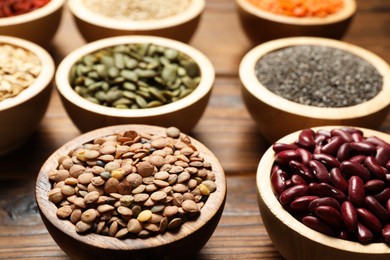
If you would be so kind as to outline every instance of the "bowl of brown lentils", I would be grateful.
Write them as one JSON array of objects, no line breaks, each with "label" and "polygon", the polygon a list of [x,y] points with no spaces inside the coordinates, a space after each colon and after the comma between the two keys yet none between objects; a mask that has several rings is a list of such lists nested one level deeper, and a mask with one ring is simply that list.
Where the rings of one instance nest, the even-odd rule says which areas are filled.
[{"label": "bowl of brown lentils", "polygon": [[276,141],[264,154],[258,166],[257,175],[258,204],[265,227],[274,245],[285,259],[389,259],[390,252],[390,135],[385,133],[365,128],[346,126],[322,126],[324,127],[307,128],[290,134]]},{"label": "bowl of brown lentils", "polygon": [[256,122],[262,135],[268,140],[273,142],[291,132],[310,127],[325,125],[350,125],[378,129],[387,115],[390,105],[390,67],[385,61],[373,53],[358,46],[336,40],[312,37],[295,37],[275,40],[257,46],[247,53],[241,62],[239,74],[242,85],[242,93],[245,104],[252,117]]},{"label": "bowl of brown lentils", "polygon": [[41,47],[31,42],[17,38],[6,36],[0,36],[0,135],[2,136],[0,144],[0,155],[3,155],[16,149],[26,142],[27,140],[37,128],[47,109],[51,94],[51,82],[54,76],[55,65],[52,59],[48,52]]},{"label": "bowl of brown lentils", "polygon": [[37,178],[36,191],[36,199],[41,216],[51,236],[70,257],[84,259],[182,259],[189,256],[193,257],[201,249],[211,236],[218,223],[222,213],[226,196],[226,183],[223,169],[214,155],[203,145],[174,127],[167,128],[143,125],[121,125],[98,129],[82,135],[65,144],[51,155],[43,165]]},{"label": "bowl of brown lentils", "polygon": [[125,35],[149,35],[169,38],[188,43],[196,31],[206,4],[206,0],[134,0],[130,1],[122,0],[108,0],[104,1],[96,0],[69,0],[68,6],[71,13],[81,34],[88,42],[109,37]]},{"label": "bowl of brown lentils", "polygon": [[184,132],[190,131],[201,117],[207,105],[214,81],[214,68],[206,56],[191,46],[171,39],[149,36],[123,36],[104,39],[86,45],[70,53],[60,64],[56,74],[56,84],[67,112],[77,127],[82,131],[86,131],[106,126],[120,124],[145,124],[165,126],[176,126]]}]

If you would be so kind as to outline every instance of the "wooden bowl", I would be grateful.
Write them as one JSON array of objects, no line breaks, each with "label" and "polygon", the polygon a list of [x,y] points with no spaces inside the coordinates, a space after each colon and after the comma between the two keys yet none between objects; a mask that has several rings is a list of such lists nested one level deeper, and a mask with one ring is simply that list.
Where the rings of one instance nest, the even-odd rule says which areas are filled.
[{"label": "wooden bowl", "polygon": [[[189,132],[195,125],[202,115],[207,105],[214,81],[214,68],[206,56],[192,47],[180,42],[164,38],[149,36],[123,36],[104,39],[85,45],[69,54],[61,63],[58,68],[56,74],[56,84],[64,105],[68,114],[77,127],[82,131],[87,131],[106,126],[120,124],[146,124],[163,126],[167,127],[172,126],[176,126],[184,132]],[[150,43],[175,49],[186,54],[191,58],[199,65],[201,77],[201,81],[195,90],[187,96],[177,101],[159,107],[143,109],[119,109],[98,105],[86,100],[74,91],[69,83],[69,78],[70,70],[74,63],[82,56],[100,49],[126,43]]]},{"label": "wooden bowl", "polygon": [[71,257],[77,259],[183,259],[183,257],[193,257],[206,243],[213,233],[218,223],[223,211],[226,195],[226,182],[223,169],[217,159],[212,152],[199,142],[191,138],[191,142],[201,153],[205,160],[212,164],[212,170],[216,176],[216,181],[217,189],[209,197],[201,210],[201,214],[195,220],[186,222],[174,233],[168,232],[144,239],[136,238],[119,239],[111,237],[99,235],[94,233],[83,235],[76,233],[74,225],[69,221],[60,220],[56,215],[57,206],[48,200],[48,193],[51,189],[51,185],[48,178],[50,171],[58,167],[58,161],[59,157],[66,154],[72,149],[80,145],[91,141],[96,138],[123,132],[131,130],[153,134],[165,135],[166,129],[161,127],[141,125],[122,125],[103,128],[86,133],[72,140],[65,144],[51,155],[44,164],[41,169],[37,179],[36,190],[36,198],[39,210],[45,225],[53,238],[62,249]]},{"label": "wooden bowl", "polygon": [[267,41],[279,38],[299,36],[312,36],[339,39],[343,37],[349,26],[356,12],[356,4],[355,0],[344,0],[344,7],[336,13],[323,18],[313,17],[293,17],[275,14],[256,7],[246,0],[236,0],[237,9],[242,28],[247,36],[254,44],[258,44]]},{"label": "wooden bowl", "polygon": [[[242,93],[245,104],[252,117],[257,123],[261,133],[263,134],[265,138],[272,142],[291,132],[301,129],[323,125],[351,125],[364,127],[374,129],[378,128],[384,120],[390,107],[390,67],[384,60],[372,53],[357,46],[336,40],[312,37],[293,37],[291,38],[279,39],[262,44],[249,51],[242,60],[240,65],[239,72],[240,78],[242,85]],[[303,105],[286,99],[272,92],[259,82],[255,74],[255,65],[260,58],[270,52],[287,47],[299,45],[309,45],[326,46],[331,47],[349,52],[362,58],[371,63],[383,77],[383,83],[382,90],[373,98],[367,101],[357,105],[346,107],[319,107]]]},{"label": "wooden bowl", "polygon": [[68,6],[74,18],[79,31],[86,41],[90,42],[104,38],[125,35],[149,35],[169,38],[184,42],[189,42],[196,30],[205,7],[205,0],[193,0],[188,8],[184,11],[174,16],[168,17],[163,19],[143,21],[133,21],[127,20],[125,21],[107,17],[89,10],[80,0],[68,0]]},{"label": "wooden bowl", "polygon": [[19,147],[28,139],[35,130],[46,112],[51,95],[51,83],[54,75],[55,65],[49,53],[39,46],[31,42],[17,38],[6,36],[0,36],[0,44],[8,44],[23,48],[35,54],[41,60],[41,71],[39,75],[31,85],[16,96],[11,98],[8,98],[0,102],[0,133],[1,138],[0,147],[0,155],[8,153]]},{"label": "wooden bowl", "polygon": [[11,17],[0,18],[0,35],[4,35],[22,38],[30,41],[47,48],[58,29],[61,19],[63,6],[66,0],[51,0],[48,4],[38,9],[25,14],[23,14]]},{"label": "wooden bowl", "polygon": [[[305,259],[309,260],[314,259],[335,259],[374,260],[389,259],[390,255],[390,247],[384,243],[374,243],[363,245],[359,243],[331,237],[318,232],[306,226],[295,218],[283,208],[273,193],[270,180],[271,171],[274,161],[275,152],[270,147],[262,157],[257,170],[257,180],[258,202],[263,222],[270,237],[275,247],[285,259]],[[390,135],[373,130],[362,128],[358,128],[364,132],[365,137],[376,136],[385,141],[390,142]],[[283,143],[292,143],[298,139],[300,130],[284,137],[277,141]],[[344,126],[327,126],[312,128],[314,130],[322,129],[329,130],[336,128],[341,128]]]}]

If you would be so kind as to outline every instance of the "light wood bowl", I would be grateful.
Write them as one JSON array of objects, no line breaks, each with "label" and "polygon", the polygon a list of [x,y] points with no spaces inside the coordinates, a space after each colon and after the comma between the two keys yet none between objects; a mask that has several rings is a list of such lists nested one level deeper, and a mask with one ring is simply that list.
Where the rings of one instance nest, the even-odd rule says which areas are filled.
[{"label": "light wood bowl", "polygon": [[[270,181],[271,170],[274,162],[275,153],[271,146],[262,157],[257,170],[257,180],[258,202],[263,222],[270,237],[275,247],[285,259],[320,260],[330,259],[345,260],[349,259],[360,260],[380,260],[389,259],[390,255],[390,247],[384,243],[372,243],[367,245],[363,245],[359,243],[340,239],[328,236],[313,230],[297,220],[283,208],[273,193]],[[385,141],[390,142],[390,135],[377,131],[364,128],[358,128],[364,132],[365,137],[376,136]],[[300,130],[284,137],[276,142],[287,143],[292,143],[298,139]],[[327,126],[312,128],[312,130],[341,128],[344,126]]]},{"label": "light wood bowl", "polygon": [[166,129],[161,127],[142,125],[119,125],[98,129],[82,135],[66,143],[49,157],[42,167],[37,178],[36,187],[36,198],[39,210],[44,223],[50,234],[56,242],[71,258],[78,259],[184,259],[184,257],[193,257],[206,243],[214,232],[223,211],[226,197],[226,182],[224,172],[218,160],[209,149],[199,142],[191,138],[191,142],[201,153],[205,160],[212,164],[212,169],[216,176],[216,180],[217,188],[215,192],[211,193],[202,209],[199,217],[192,221],[185,222],[176,233],[169,232],[144,239],[138,238],[121,240],[116,238],[94,234],[80,235],[76,233],[74,225],[69,221],[60,220],[56,215],[56,206],[48,200],[48,193],[51,189],[51,185],[48,178],[50,171],[58,166],[58,158],[77,146],[91,141],[96,138],[132,130],[154,134],[165,135]]},{"label": "light wood bowl", "polygon": [[66,0],[52,0],[43,7],[25,14],[10,17],[0,18],[0,35],[4,35],[22,38],[33,42],[41,46],[47,48],[56,33],[61,21],[63,6]]},{"label": "light wood bowl", "polygon": [[111,18],[93,12],[89,9],[79,0],[68,0],[68,6],[74,18],[79,31],[86,41],[90,42],[104,38],[125,35],[149,35],[169,38],[185,42],[189,42],[197,28],[203,12],[205,8],[205,0],[193,0],[187,10],[174,16],[158,20],[142,21],[124,21]]},{"label": "light wood bowl", "polygon": [[356,12],[356,4],[355,0],[344,0],[344,7],[336,13],[323,18],[311,17],[307,17],[299,18],[275,14],[261,9],[254,6],[246,0],[236,0],[236,5],[242,28],[247,36],[254,44],[258,44],[267,41],[279,38],[299,36],[307,36],[324,37],[338,39],[342,38],[346,32]]},{"label": "light wood bowl", "polygon": [[41,60],[41,71],[39,75],[31,85],[16,96],[15,97],[6,99],[0,102],[0,134],[1,138],[0,145],[0,155],[3,155],[14,150],[20,146],[28,139],[38,126],[47,109],[51,94],[52,87],[51,83],[54,76],[55,65],[49,53],[41,47],[31,42],[17,38],[6,36],[0,36],[0,44],[5,43],[26,49],[35,54]]},{"label": "light wood bowl", "polygon": [[[351,125],[364,127],[373,129],[377,129],[384,121],[390,107],[390,67],[385,61],[376,55],[364,49],[357,46],[336,40],[312,37],[294,37],[275,40],[259,45],[247,53],[240,63],[239,74],[242,85],[242,93],[245,104],[253,119],[256,121],[261,132],[265,138],[272,142],[291,132],[301,129],[317,126],[326,125]],[[270,52],[287,47],[298,45],[311,45],[326,46],[347,51],[360,57],[371,63],[379,72],[383,77],[383,84],[382,89],[375,97],[370,100],[360,104],[352,106],[339,108],[333,107],[326,108],[303,105],[286,99],[272,92],[260,83],[255,74],[255,65],[260,58]]]},{"label": "light wood bowl", "polygon": [[[158,37],[148,36],[123,36],[104,39],[85,45],[69,54],[61,63],[58,68],[56,74],[56,85],[68,114],[77,127],[83,132],[110,125],[125,124],[144,124],[164,126],[166,127],[175,126],[187,133],[194,127],[202,115],[208,103],[214,81],[215,75],[213,66],[206,56],[194,48],[186,44],[173,40]],[[199,65],[201,77],[201,81],[195,90],[187,96],[175,102],[158,107],[143,109],[119,109],[98,105],[86,100],[74,91],[69,83],[69,73],[72,66],[78,59],[87,54],[103,48],[126,43],[151,43],[175,49],[186,54],[190,57]]]}]

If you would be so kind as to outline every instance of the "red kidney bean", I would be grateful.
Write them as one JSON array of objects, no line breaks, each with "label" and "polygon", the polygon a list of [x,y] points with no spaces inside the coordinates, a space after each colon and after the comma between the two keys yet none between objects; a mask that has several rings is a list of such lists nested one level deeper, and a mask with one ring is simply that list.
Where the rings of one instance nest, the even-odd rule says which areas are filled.
[{"label": "red kidney bean", "polygon": [[376,149],[376,154],[375,158],[380,165],[385,167],[387,162],[390,160],[390,147],[388,146],[381,146]]},{"label": "red kidney bean", "polygon": [[337,152],[336,157],[340,163],[341,162],[347,160],[350,158],[351,150],[349,143],[343,143],[339,148]]},{"label": "red kidney bean", "polygon": [[294,160],[296,161],[300,161],[301,159],[298,153],[294,150],[284,150],[276,154],[275,158],[275,162],[278,164],[283,165],[288,165],[290,161]]},{"label": "red kidney bean", "polygon": [[365,155],[356,155],[352,157],[348,160],[351,162],[353,162],[359,164],[363,164],[364,161],[367,156]]},{"label": "red kidney bean", "polygon": [[341,205],[341,213],[342,219],[347,230],[351,232],[353,232],[356,230],[358,222],[358,219],[356,210],[352,203],[349,201],[344,201]]},{"label": "red kidney bean", "polygon": [[337,228],[341,228],[342,226],[342,218],[339,212],[334,208],[330,206],[318,206],[315,211],[315,213],[317,217],[331,226]]},{"label": "red kidney bean", "polygon": [[328,225],[316,217],[314,216],[310,216],[310,215],[302,218],[302,222],[307,226],[321,233],[332,236],[335,234],[334,230]]},{"label": "red kidney bean", "polygon": [[388,171],[390,172],[390,159],[386,164],[385,166]]},{"label": "red kidney bean", "polygon": [[314,138],[315,143],[319,146],[328,138],[331,136],[328,137],[324,135],[319,134],[321,135],[316,134]]},{"label": "red kidney bean", "polygon": [[390,213],[390,199],[388,199],[386,203],[386,208],[389,215]]},{"label": "red kidney bean", "polygon": [[363,154],[368,155],[375,154],[376,150],[376,147],[373,145],[369,143],[365,142],[351,142],[350,145],[351,148],[353,152],[354,152],[357,154]]},{"label": "red kidney bean", "polygon": [[352,240],[351,236],[349,234],[346,230],[341,230],[337,237],[344,240]]},{"label": "red kidney bean", "polygon": [[322,145],[321,152],[324,153],[331,155],[336,155],[337,152],[340,147],[344,142],[343,138],[339,136],[335,136],[331,138],[328,143],[323,146]]},{"label": "red kidney bean", "polygon": [[329,172],[330,176],[330,183],[333,184],[334,187],[345,193],[348,191],[348,182],[346,181],[339,168],[334,168]]},{"label": "red kidney bean", "polygon": [[385,242],[389,244],[390,242],[390,224],[388,224],[384,226],[382,230],[382,237]]},{"label": "red kidney bean", "polygon": [[293,185],[306,185],[306,186],[308,185],[306,181],[299,175],[297,174],[295,174],[291,176],[291,180]]},{"label": "red kidney bean", "polygon": [[310,194],[314,195],[318,195],[317,193],[317,189],[316,191],[318,183],[316,182],[312,182],[308,184],[309,192]]},{"label": "red kidney bean", "polygon": [[382,191],[385,187],[385,182],[381,180],[374,179],[367,182],[366,182],[364,186],[367,193],[378,193]]},{"label": "red kidney bean", "polygon": [[298,148],[298,146],[294,144],[277,143],[273,144],[272,148],[276,154],[277,153],[278,153],[285,150],[294,150]]},{"label": "red kidney bean", "polygon": [[290,204],[293,200],[299,197],[307,195],[308,191],[308,186],[306,185],[295,185],[283,191],[279,197],[279,200],[282,205],[286,205]]},{"label": "red kidney bean", "polygon": [[365,194],[364,184],[362,179],[360,177],[356,176],[352,176],[349,181],[348,192],[349,196],[349,200],[355,205],[353,206],[362,206],[364,202]]},{"label": "red kidney bean", "polygon": [[271,174],[271,184],[273,189],[274,195],[275,193],[278,197],[286,188],[286,181],[288,176],[287,173],[280,169],[278,169]]},{"label": "red kidney bean", "polygon": [[368,243],[372,241],[374,237],[371,231],[361,223],[359,221],[358,226],[357,238],[360,243],[364,244]]},{"label": "red kidney bean", "polygon": [[330,155],[321,153],[319,154],[315,154],[312,156],[313,160],[316,160],[320,162],[329,170],[336,167],[339,168],[340,166],[340,162],[334,157]]},{"label": "red kidney bean", "polygon": [[297,211],[308,211],[309,204],[316,199],[320,198],[317,196],[304,196],[297,198],[292,202],[291,201],[290,208]]},{"label": "red kidney bean", "polygon": [[342,128],[342,130],[343,130],[351,134],[351,135],[353,134],[357,134],[361,136],[363,136],[363,131],[359,130],[360,129],[349,127],[345,127],[347,128]]},{"label": "red kidney bean", "polygon": [[385,208],[372,196],[366,196],[365,199],[365,207],[371,212],[383,223],[387,223],[389,219],[389,214]]},{"label": "red kidney bean", "polygon": [[319,183],[316,187],[315,189],[319,196],[322,197],[331,197],[335,199],[340,202],[342,202],[346,200],[347,198],[345,194],[341,191],[337,189],[326,183]]},{"label": "red kidney bean", "polygon": [[305,149],[303,148],[297,148],[296,151],[300,156],[301,158],[301,160],[304,165],[308,165],[308,164],[312,157],[312,153],[311,153]]},{"label": "red kidney bean", "polygon": [[360,142],[364,141],[364,139],[362,135],[363,134],[357,133],[351,133],[351,136],[353,140],[353,142]]},{"label": "red kidney bean", "polygon": [[384,146],[382,147],[390,146],[390,144],[383,140],[375,136],[370,136],[372,137],[368,137],[364,140],[367,142],[372,144],[376,146]]},{"label": "red kidney bean", "polygon": [[308,210],[313,213],[314,213],[317,207],[322,206],[330,206],[340,211],[340,203],[335,199],[331,197],[318,197],[318,198],[312,201],[309,205]]},{"label": "red kidney bean", "polygon": [[378,218],[368,210],[364,208],[356,208],[356,210],[359,222],[360,222],[366,226],[366,227],[372,231],[372,232],[377,233],[381,232],[382,228],[382,225]]},{"label": "red kidney bean", "polygon": [[307,181],[310,182],[314,180],[314,176],[307,166],[297,161],[293,160],[289,162],[289,165],[291,169],[294,173],[298,174],[302,177]]},{"label": "red kidney bean", "polygon": [[309,163],[309,167],[312,171],[313,174],[318,181],[321,182],[329,183],[330,181],[330,177],[329,173],[324,165],[320,162],[315,160],[311,160]]},{"label": "red kidney bean", "polygon": [[312,150],[316,144],[314,138],[314,131],[311,129],[305,129],[301,131],[298,138],[298,142],[299,146],[309,150]]},{"label": "red kidney bean", "polygon": [[389,172],[379,164],[374,157],[370,156],[367,156],[364,161],[364,164],[365,166],[371,173],[376,179],[385,180],[386,180],[386,174]]},{"label": "red kidney bean", "polygon": [[386,202],[389,198],[390,200],[390,187],[385,188],[382,192],[381,192],[373,196],[381,203],[383,203]]},{"label": "red kidney bean", "polygon": [[293,184],[291,180],[292,179],[288,179],[287,181],[286,179],[285,185],[286,183],[286,188],[285,189],[289,188],[293,186]]},{"label": "red kidney bean", "polygon": [[345,142],[349,143],[353,141],[353,139],[350,133],[344,129],[340,129],[339,128],[335,129],[332,129],[331,131],[331,135],[334,136],[340,136],[343,140]]},{"label": "red kidney bean", "polygon": [[370,178],[370,172],[363,166],[357,163],[349,161],[345,161],[340,164],[340,169],[343,174],[349,177],[354,176],[354,175],[358,176],[365,182],[369,180]]}]

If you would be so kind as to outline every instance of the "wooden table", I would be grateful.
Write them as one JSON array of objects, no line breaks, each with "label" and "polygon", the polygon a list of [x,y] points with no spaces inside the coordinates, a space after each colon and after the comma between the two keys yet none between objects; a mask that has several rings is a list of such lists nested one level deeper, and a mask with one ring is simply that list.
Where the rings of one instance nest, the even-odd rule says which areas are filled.
[{"label": "wooden table", "polygon": [[[199,254],[196,259],[258,259],[281,258],[269,238],[263,225],[257,205],[255,182],[255,174],[258,163],[263,153],[270,145],[263,140],[247,111],[240,96],[240,84],[238,76],[238,66],[242,57],[251,47],[240,27],[233,0],[208,0],[206,10],[199,28],[191,44],[207,55],[215,66],[217,74],[214,90],[206,112],[194,130],[192,136],[207,145],[221,161],[227,176],[228,194],[225,208],[221,221],[213,236]],[[42,164],[50,154],[64,143],[77,136],[79,132],[66,115],[57,93],[53,91],[51,102],[46,115],[39,128],[28,142],[18,150],[0,159],[0,258],[67,259],[66,255],[56,244],[47,232],[38,213],[34,198],[35,178]],[[344,40],[363,47],[375,53],[390,63],[390,0],[358,0],[358,12],[349,31]],[[50,50],[57,63],[71,51],[84,44],[67,10],[65,10],[61,26]],[[381,127],[381,131],[390,133],[390,113],[386,121]]]}]

